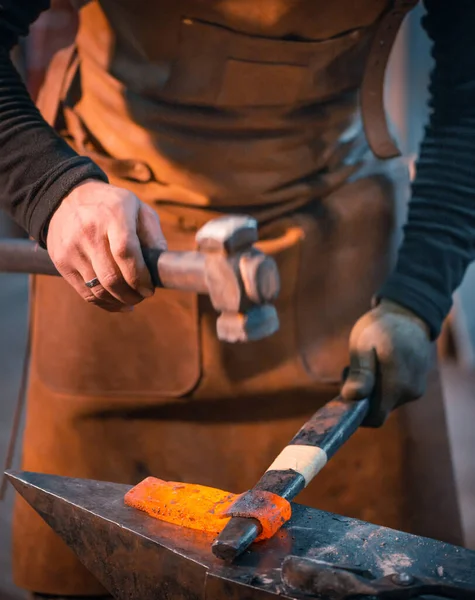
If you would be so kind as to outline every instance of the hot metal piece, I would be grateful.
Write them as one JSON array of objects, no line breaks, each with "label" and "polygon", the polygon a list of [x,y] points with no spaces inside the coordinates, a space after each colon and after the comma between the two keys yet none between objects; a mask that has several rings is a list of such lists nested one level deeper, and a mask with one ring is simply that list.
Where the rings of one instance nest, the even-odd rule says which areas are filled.
[{"label": "hot metal piece", "polygon": [[[419,580],[435,580],[451,586],[475,586],[475,552],[294,504],[292,508],[293,516],[273,538],[255,545],[230,566],[215,558],[211,551],[212,535],[161,522],[125,505],[123,498],[132,486],[30,473],[10,473],[8,477],[17,490],[73,550],[84,564],[117,599],[136,600],[268,600],[275,598],[303,598],[302,593],[285,587],[282,578],[282,563],[288,554],[323,561],[341,569],[351,564],[357,568],[349,574],[371,572],[376,580],[399,573],[407,573]],[[410,589],[399,585],[398,591]]]},{"label": "hot metal piece", "polygon": [[123,499],[126,505],[144,512],[150,516],[169,523],[214,534],[219,534],[233,517],[245,517],[256,521],[260,532],[256,542],[272,537],[291,516],[291,505],[287,500],[276,494],[256,489],[250,490],[242,494],[235,494],[207,486],[177,482],[166,481],[152,477],[147,477],[127,493]]},{"label": "hot metal piece", "polygon": [[144,512],[150,516],[169,523],[198,530],[218,534],[231,518],[225,516],[225,511],[236,499],[238,495],[214,488],[193,484],[165,481],[149,476],[133,488],[125,495],[124,500],[126,505]]}]

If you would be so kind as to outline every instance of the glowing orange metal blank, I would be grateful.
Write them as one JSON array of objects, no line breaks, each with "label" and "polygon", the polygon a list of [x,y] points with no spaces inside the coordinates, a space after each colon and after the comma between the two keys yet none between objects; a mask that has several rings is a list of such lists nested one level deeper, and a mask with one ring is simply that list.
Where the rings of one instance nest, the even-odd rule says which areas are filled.
[{"label": "glowing orange metal blank", "polygon": [[241,495],[234,494],[206,486],[165,481],[152,477],[148,477],[128,492],[124,499],[126,505],[143,511],[155,518],[174,524],[215,534],[220,533],[232,516],[241,516],[257,519],[261,525],[262,531],[256,541],[267,539],[273,536],[291,516],[291,506],[288,501],[275,494],[252,490]]},{"label": "glowing orange metal blank", "polygon": [[237,498],[225,512],[225,515],[230,516],[250,517],[258,520],[262,528],[260,535],[255,540],[260,541],[270,538],[291,518],[291,504],[283,498],[270,492],[258,490],[251,490]]},{"label": "glowing orange metal blank", "polygon": [[237,495],[205,486],[165,481],[152,477],[148,477],[128,492],[124,498],[125,504],[143,511],[151,516],[170,523],[217,534],[222,530],[230,518],[223,515],[224,510],[228,508],[235,499]]}]

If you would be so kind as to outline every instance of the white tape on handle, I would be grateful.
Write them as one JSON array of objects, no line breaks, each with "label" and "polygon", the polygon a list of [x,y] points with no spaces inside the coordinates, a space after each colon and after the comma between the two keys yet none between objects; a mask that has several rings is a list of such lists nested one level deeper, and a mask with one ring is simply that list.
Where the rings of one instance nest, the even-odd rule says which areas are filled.
[{"label": "white tape on handle", "polygon": [[307,486],[317,473],[326,465],[328,458],[326,452],[318,447],[302,445],[289,445],[278,455],[267,471],[274,470],[284,470],[291,469],[301,474],[304,478]]}]

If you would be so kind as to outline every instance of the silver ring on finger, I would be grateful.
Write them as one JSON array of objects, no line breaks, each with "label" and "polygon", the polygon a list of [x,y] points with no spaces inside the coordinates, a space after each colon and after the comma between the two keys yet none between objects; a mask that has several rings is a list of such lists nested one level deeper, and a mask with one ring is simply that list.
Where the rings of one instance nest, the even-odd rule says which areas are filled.
[{"label": "silver ring on finger", "polygon": [[86,282],[85,281],[85,286],[90,289],[91,289],[100,285],[100,282],[98,278],[96,277]]}]

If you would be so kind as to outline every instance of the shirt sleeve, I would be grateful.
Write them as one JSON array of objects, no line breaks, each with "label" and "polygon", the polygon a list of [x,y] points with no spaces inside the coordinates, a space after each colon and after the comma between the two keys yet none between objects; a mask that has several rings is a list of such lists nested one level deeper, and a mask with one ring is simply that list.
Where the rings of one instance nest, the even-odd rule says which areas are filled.
[{"label": "shirt sleeve", "polygon": [[44,120],[28,93],[23,81],[10,60],[10,51],[20,38],[28,33],[29,27],[41,13],[50,7],[50,0],[0,0],[0,207],[5,211],[36,240],[45,245],[45,232],[50,218],[63,198],[77,185],[86,179],[93,178],[108,181],[104,172],[88,158],[79,156]]},{"label": "shirt sleeve", "polygon": [[468,266],[475,257],[475,51],[473,43],[475,27],[475,2],[471,0],[425,0],[426,14],[423,19],[423,26],[432,41],[432,53],[435,63],[430,82],[430,116],[420,150],[404,234],[395,269],[376,296],[389,299],[411,310],[429,324],[433,340],[439,335],[442,324],[452,305],[452,295],[461,283]]}]

